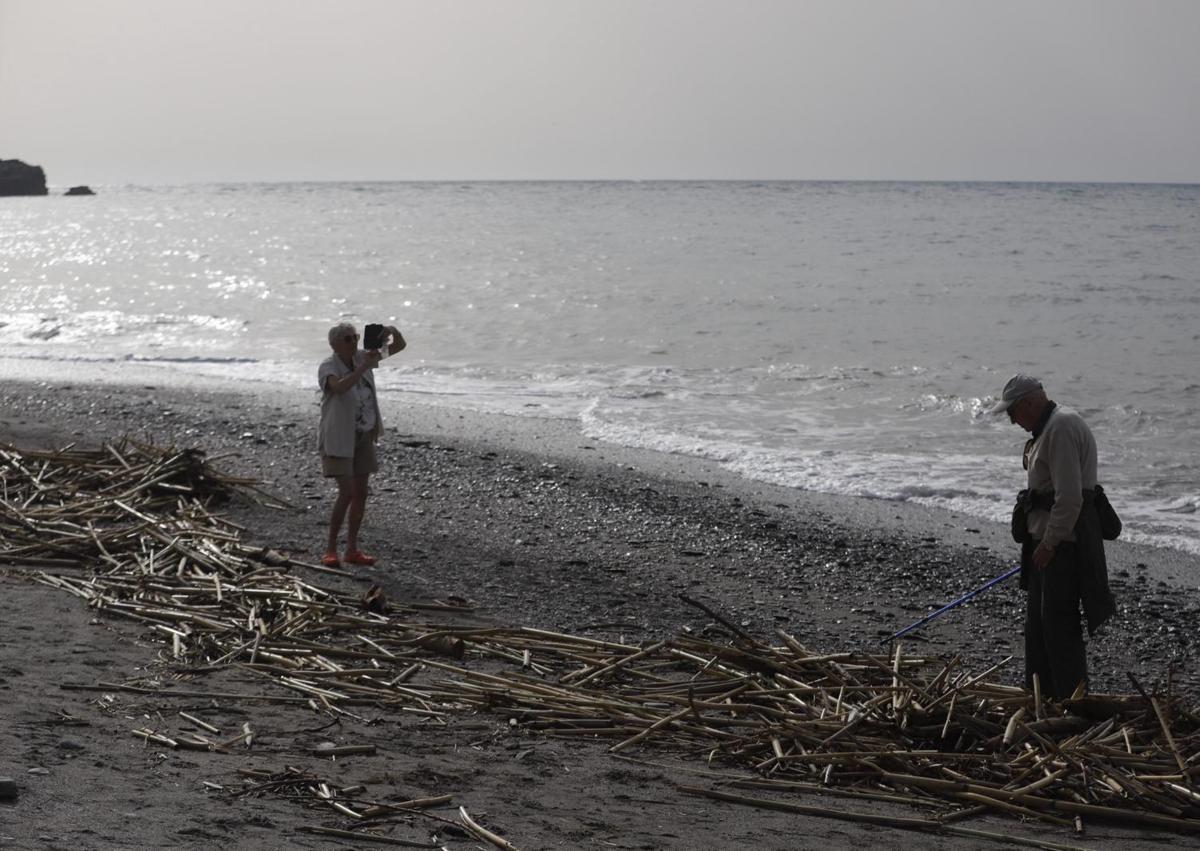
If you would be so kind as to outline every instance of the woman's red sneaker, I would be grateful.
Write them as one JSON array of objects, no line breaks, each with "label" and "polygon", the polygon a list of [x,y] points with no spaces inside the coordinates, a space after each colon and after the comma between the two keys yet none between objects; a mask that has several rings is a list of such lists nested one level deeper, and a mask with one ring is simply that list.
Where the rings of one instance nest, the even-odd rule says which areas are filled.
[{"label": "woman's red sneaker", "polygon": [[348,564],[364,566],[372,566],[376,563],[377,559],[358,550],[349,550],[344,554],[343,561]]}]

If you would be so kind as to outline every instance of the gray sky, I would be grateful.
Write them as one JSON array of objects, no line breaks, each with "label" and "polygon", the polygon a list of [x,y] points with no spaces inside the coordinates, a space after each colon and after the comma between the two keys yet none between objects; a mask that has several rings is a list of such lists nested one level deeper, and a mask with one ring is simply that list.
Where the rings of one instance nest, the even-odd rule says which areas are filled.
[{"label": "gray sky", "polygon": [[0,0],[0,155],[43,165],[52,184],[268,180],[661,178],[1045,180],[1200,182],[1200,0],[250,0]]}]

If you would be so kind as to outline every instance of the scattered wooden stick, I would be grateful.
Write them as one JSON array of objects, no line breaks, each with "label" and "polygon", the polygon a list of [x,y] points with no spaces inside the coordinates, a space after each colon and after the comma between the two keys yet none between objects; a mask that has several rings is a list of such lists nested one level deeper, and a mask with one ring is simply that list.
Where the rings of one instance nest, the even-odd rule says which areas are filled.
[{"label": "scattered wooden stick", "polygon": [[296,828],[297,831],[373,843],[415,848],[439,848],[437,844],[430,842],[420,842],[381,835],[364,830],[360,831],[355,831],[319,826],[301,826]]},{"label": "scattered wooden stick", "polygon": [[488,842],[505,851],[519,851],[516,847],[502,837],[486,829],[473,820],[464,807],[459,807],[459,813],[464,827],[475,836]]}]

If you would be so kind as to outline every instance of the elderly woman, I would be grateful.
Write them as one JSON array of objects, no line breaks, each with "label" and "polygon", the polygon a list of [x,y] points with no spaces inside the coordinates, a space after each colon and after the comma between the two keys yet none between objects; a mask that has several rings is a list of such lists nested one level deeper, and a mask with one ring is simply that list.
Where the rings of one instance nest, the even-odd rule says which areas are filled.
[{"label": "elderly woman", "polygon": [[382,431],[382,423],[372,371],[383,358],[405,349],[406,342],[395,327],[385,327],[387,348],[364,350],[358,348],[359,336],[353,324],[340,323],[329,330],[328,338],[333,354],[319,365],[318,380],[322,395],[318,445],[324,476],[337,479],[338,495],[333,506],[322,564],[333,567],[340,564],[336,543],[344,520],[349,516],[344,562],[355,565],[373,565],[377,559],[362,552],[358,546],[358,532],[365,512],[370,474],[378,470],[374,443]]}]

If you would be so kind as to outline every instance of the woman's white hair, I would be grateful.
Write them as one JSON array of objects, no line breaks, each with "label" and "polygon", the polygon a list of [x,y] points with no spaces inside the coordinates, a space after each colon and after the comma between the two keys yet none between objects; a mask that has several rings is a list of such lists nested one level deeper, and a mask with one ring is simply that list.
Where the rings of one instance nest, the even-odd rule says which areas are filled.
[{"label": "woman's white hair", "polygon": [[352,323],[342,322],[329,329],[328,336],[328,342],[332,345],[338,340],[344,336],[357,333],[355,327]]}]

